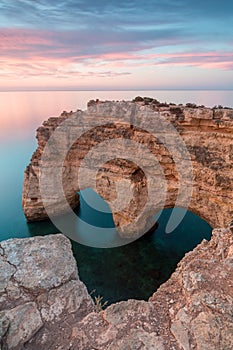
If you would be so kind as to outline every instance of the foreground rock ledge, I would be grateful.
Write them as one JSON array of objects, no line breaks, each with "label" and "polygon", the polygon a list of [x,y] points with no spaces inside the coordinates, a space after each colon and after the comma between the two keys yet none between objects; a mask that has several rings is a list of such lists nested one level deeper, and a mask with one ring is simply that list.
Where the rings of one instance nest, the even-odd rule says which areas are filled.
[{"label": "foreground rock ledge", "polygon": [[0,343],[3,349],[68,349],[70,340],[72,336],[72,328],[85,316],[95,310],[93,302],[84,284],[78,279],[77,265],[72,253],[70,241],[64,236],[60,234],[24,239],[11,239],[0,243]]},{"label": "foreground rock ledge", "polygon": [[75,261],[69,240],[61,234],[25,239],[11,239],[0,244],[0,341],[1,349],[66,350],[123,350],[127,349],[164,350],[229,350],[233,348],[233,234],[230,228],[214,230],[211,242],[204,241],[184,257],[171,277],[148,301],[130,300],[114,304],[98,314],[83,282],[79,280]]}]

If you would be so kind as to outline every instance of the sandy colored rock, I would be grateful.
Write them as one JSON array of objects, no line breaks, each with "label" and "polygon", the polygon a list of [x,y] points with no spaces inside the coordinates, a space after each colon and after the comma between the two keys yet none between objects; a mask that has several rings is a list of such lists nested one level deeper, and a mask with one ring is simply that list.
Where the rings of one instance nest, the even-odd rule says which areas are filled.
[{"label": "sandy colored rock", "polygon": [[78,323],[72,338],[72,350],[77,349],[81,350],[94,349],[103,350],[128,349],[136,349],[193,350],[224,350],[233,348],[232,328],[233,324],[232,314],[233,300],[233,279],[232,258],[231,254],[233,243],[233,235],[230,228],[213,230],[213,236],[210,242],[204,241],[182,259],[177,269],[168,281],[161,286],[157,292],[150,298],[149,302],[130,300],[112,305],[99,314],[91,313]]},{"label": "sandy colored rock", "polygon": [[165,350],[165,349],[162,338],[157,336],[156,333],[149,333],[142,330],[138,330],[131,333],[127,336],[120,340],[117,340],[110,345],[107,349],[108,350],[123,350],[127,349],[144,350]]},{"label": "sandy colored rock", "polygon": [[[151,227],[150,216],[163,207],[188,206],[190,210],[206,220],[213,228],[224,227],[233,219],[233,173],[232,169],[233,135],[233,110],[227,109],[193,108],[173,105],[161,106],[152,101],[148,106],[148,101],[136,103],[122,101],[118,102],[101,102],[90,103],[86,112],[64,113],[59,117],[48,118],[37,130],[38,146],[25,173],[22,201],[25,215],[29,221],[41,220],[47,217],[43,203],[47,202],[53,216],[67,210],[66,200],[73,209],[79,202],[77,191],[91,186],[108,202],[113,211],[114,223],[120,234],[125,237],[137,236],[145,229]],[[43,160],[47,176],[45,187],[48,191],[43,196],[43,202],[40,194],[39,177],[45,147],[56,129],[57,136],[52,143],[50,155]],[[52,191],[54,183],[60,182],[56,176],[63,167],[63,187],[66,199],[62,200],[56,189]],[[186,178],[188,170],[185,161],[188,151],[193,170],[193,180]],[[185,146],[185,151],[178,145],[173,133],[174,128]],[[187,187],[193,185],[191,199],[187,204],[185,199]],[[64,151],[66,156],[59,169],[57,161]],[[78,171],[82,165],[86,170],[85,176],[78,175]],[[143,160],[147,170],[146,175],[139,166]],[[123,153],[121,147],[121,142],[128,142]],[[150,183],[148,174],[155,177],[156,181]],[[167,188],[161,191],[162,182],[165,181]],[[149,195],[155,202],[148,206]],[[156,129],[156,138],[149,132]],[[164,203],[162,198],[165,191],[167,195]],[[163,119],[171,128],[163,126]],[[126,153],[132,156],[127,161]],[[66,153],[67,145],[72,146]],[[91,153],[95,151],[95,155],[91,159]],[[179,203],[175,202],[179,193]],[[114,142],[108,146],[107,141]],[[135,151],[135,144],[139,147]]]},{"label": "sandy colored rock", "polygon": [[233,344],[233,324],[231,319],[229,322],[225,321],[223,325],[222,321],[222,317],[220,317],[211,312],[206,312],[202,311],[191,323],[191,330],[194,336],[196,344],[196,350],[203,350],[226,349],[231,349]]}]

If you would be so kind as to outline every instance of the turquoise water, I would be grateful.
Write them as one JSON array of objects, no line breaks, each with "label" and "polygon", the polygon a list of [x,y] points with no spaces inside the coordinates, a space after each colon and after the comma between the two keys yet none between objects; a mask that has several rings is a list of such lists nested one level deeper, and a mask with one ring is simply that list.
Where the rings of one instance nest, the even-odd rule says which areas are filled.
[{"label": "turquoise water", "polygon": [[[191,250],[204,239],[211,239],[211,227],[203,220],[191,212],[187,212],[182,222],[172,233],[166,234],[165,231],[166,224],[170,216],[172,209],[165,209],[158,219],[159,227],[152,233],[146,235],[130,244],[115,248],[95,248],[72,242],[73,251],[78,264],[79,274],[81,279],[86,285],[89,291],[94,296],[102,295],[103,301],[107,301],[109,305],[114,302],[131,298],[138,299],[148,299],[159,286],[168,279],[185,253]],[[77,215],[83,220],[92,225],[108,228],[114,227],[112,215],[108,206],[99,195],[89,188],[80,192],[80,208],[76,210]],[[48,221],[38,223],[31,223],[27,225],[32,236],[39,234],[52,233],[57,232],[55,227]],[[107,213],[96,211],[93,206],[103,208]],[[175,208],[176,212],[182,211],[185,209]],[[88,203],[84,200],[87,196]]]},{"label": "turquoise water", "polygon": [[[79,108],[84,108],[89,99],[131,99],[137,95],[151,96],[162,101],[172,101],[179,103],[193,102],[211,106],[220,104],[233,107],[233,91],[223,92],[178,91],[116,92],[95,92],[14,92],[0,93],[1,122],[0,135],[0,159],[1,163],[0,178],[0,240],[16,237],[27,237],[54,233],[58,231],[49,221],[27,224],[21,206],[21,200],[24,169],[29,162],[32,154],[36,147],[35,130],[43,121],[52,115],[59,115],[62,110],[75,110]],[[148,298],[161,283],[167,279],[174,270],[177,263],[187,251],[191,250],[204,238],[209,239],[211,235],[211,230],[210,226],[192,213],[187,213],[183,221],[172,234],[164,234],[166,223],[171,211],[166,209],[159,218],[159,227],[154,233],[125,246],[108,249],[100,249],[83,246],[77,243],[72,244],[77,261],[80,275],[90,291],[96,289],[96,293],[101,295],[110,302],[131,298]],[[105,214],[97,213],[81,199],[81,206],[78,212],[81,218],[101,227],[109,227],[113,225],[111,213]],[[94,193],[88,193],[98,205],[103,205]]]},{"label": "turquoise water", "polygon": [[[80,276],[83,282],[87,285],[89,292],[96,290],[94,294],[103,296],[103,300],[110,303],[131,298],[140,299],[148,299],[160,285],[167,280],[184,254],[192,249],[205,238],[209,240],[211,236],[211,228],[207,223],[191,212],[187,212],[181,224],[170,234],[165,234],[165,228],[172,209],[166,209],[162,213],[158,220],[159,226],[152,234],[148,234],[130,244],[115,248],[106,249],[88,247],[73,242],[73,249],[78,264]],[[81,209],[79,212],[80,217],[93,225],[97,225],[101,223],[105,223],[104,227],[113,227],[113,222],[111,214],[98,214],[85,202],[81,195]],[[87,190],[93,197],[93,201],[97,204],[103,201],[100,197],[91,190]],[[183,209],[175,208],[176,212],[183,211]]]}]

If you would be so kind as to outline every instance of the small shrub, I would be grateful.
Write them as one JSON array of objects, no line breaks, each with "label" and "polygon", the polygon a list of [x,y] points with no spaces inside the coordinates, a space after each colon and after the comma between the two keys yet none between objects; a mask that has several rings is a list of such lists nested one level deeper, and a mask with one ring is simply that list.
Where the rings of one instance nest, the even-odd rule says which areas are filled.
[{"label": "small shrub", "polygon": [[144,97],[143,99],[146,105],[147,102],[148,104],[153,102],[154,99],[149,97]]},{"label": "small shrub", "polygon": [[94,300],[97,310],[97,312],[101,312],[106,306],[108,303],[108,301],[103,302],[102,299],[103,301],[103,296],[102,298],[99,294],[97,297],[95,295]]},{"label": "small shrub", "polygon": [[215,109],[223,109],[223,106],[221,105],[216,105],[212,108]]},{"label": "small shrub", "polygon": [[[94,302],[95,303],[97,312],[101,312],[106,306],[108,303],[108,301],[103,302],[103,297],[99,295],[95,296],[93,296]],[[95,289],[91,291],[90,295],[91,295],[95,294],[96,290]]]},{"label": "small shrub", "polygon": [[145,100],[140,96],[135,97],[132,101],[133,102],[142,102]]},{"label": "small shrub", "polygon": [[169,107],[169,104],[165,102],[164,103],[160,103],[159,102],[158,107]]},{"label": "small shrub", "polygon": [[197,108],[197,105],[194,103],[186,103],[186,107],[191,108]]}]

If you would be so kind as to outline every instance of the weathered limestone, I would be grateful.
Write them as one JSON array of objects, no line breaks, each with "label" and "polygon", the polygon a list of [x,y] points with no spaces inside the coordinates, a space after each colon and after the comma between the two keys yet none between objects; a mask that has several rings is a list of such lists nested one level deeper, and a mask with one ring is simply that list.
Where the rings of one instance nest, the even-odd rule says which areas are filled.
[{"label": "weathered limestone", "polygon": [[68,349],[72,330],[72,325],[74,325],[89,313],[95,310],[94,304],[85,287],[78,277],[76,262],[72,254],[70,242],[67,238],[60,234],[48,236],[25,239],[11,239],[0,243],[1,251],[0,259],[5,262],[0,271],[0,281],[1,285],[0,294],[0,349],[12,349],[16,350],[27,349],[59,349]]},{"label": "weathered limestone", "polygon": [[[97,312],[89,295],[83,283],[78,279],[75,261],[72,257],[72,252],[68,239],[61,234],[44,237],[38,237],[27,239],[13,239],[0,243],[3,250],[2,258],[11,265],[14,248],[16,253],[10,279],[9,275],[0,270],[0,278],[5,287],[0,293],[0,348],[11,350],[45,350],[49,349],[54,350],[122,350],[129,349],[142,350],[224,350],[233,348],[233,320],[232,316],[233,300],[233,232],[229,226],[225,229],[215,229],[210,242],[204,241],[196,247],[193,251],[186,254],[169,280],[160,287],[148,301],[130,300],[117,303],[111,305],[103,311]],[[45,255],[51,248],[51,252],[45,265]],[[25,264],[26,259],[31,259],[27,269]],[[38,267],[41,273],[41,282],[38,277]],[[39,257],[41,257],[42,265],[38,266]],[[28,286],[28,278],[29,274],[32,281]],[[24,256],[17,251],[22,248]],[[15,276],[21,276],[16,282]],[[26,281],[24,286],[23,273]],[[59,281],[54,287],[54,281]],[[59,267],[55,267],[54,260]]]},{"label": "weathered limestone", "polygon": [[[67,254],[69,252],[70,244],[69,240],[61,236],[58,240],[53,240],[51,236],[47,236],[43,237],[39,237],[28,239],[26,246],[24,240],[20,239],[12,239],[2,242],[1,245],[7,258],[7,262],[14,268],[14,280],[26,289],[33,291],[39,287],[43,290],[48,290],[52,288],[57,287],[76,276],[77,276],[77,268],[71,253]],[[15,270],[20,263],[20,269]],[[30,254],[31,250],[34,254]],[[48,260],[49,262],[49,270],[48,267]],[[60,265],[63,260],[62,266]]]},{"label": "weathered limestone", "polygon": [[7,349],[22,349],[25,343],[30,340],[33,335],[39,331],[43,325],[41,317],[36,304],[37,303],[31,302],[21,305],[9,310],[5,310],[0,313],[0,320],[3,316],[3,320],[5,317],[9,323],[7,328],[2,334],[2,340],[3,346],[7,346]]},{"label": "weathered limestone", "polygon": [[[117,198],[117,183],[124,178],[131,185],[132,200],[126,205],[113,212],[113,219],[121,235],[126,236],[138,235],[139,231],[145,227],[149,216],[163,207],[172,207],[176,205],[177,196],[181,187],[184,196],[188,186],[193,185],[193,191],[189,205],[189,209],[204,219],[214,228],[226,226],[233,218],[233,173],[232,169],[233,155],[233,110],[227,109],[194,108],[170,105],[162,107],[156,101],[148,106],[143,102],[134,103],[121,101],[122,102],[90,102],[87,112],[63,113],[59,118],[49,118],[37,131],[38,147],[32,158],[30,163],[25,172],[23,195],[23,206],[26,217],[29,221],[46,219],[47,215],[41,196],[39,186],[39,172],[45,146],[51,135],[57,130],[59,136],[54,144],[49,158],[44,159],[44,166],[49,175],[46,185],[49,193],[44,195],[43,199],[51,202],[50,208],[55,216],[60,214],[65,208],[61,199],[54,193],[49,192],[54,181],[54,169],[57,165],[56,160],[68,146],[72,145],[62,164],[63,176],[63,187],[66,198],[72,208],[78,205],[79,201],[76,193],[81,189],[93,186],[114,210],[114,202]],[[178,177],[186,172],[182,157],[182,150],[177,149],[173,155],[169,150],[169,130],[157,127],[158,137],[144,131],[143,126],[148,129],[148,125],[154,126],[159,125],[156,115],[146,112],[149,108],[173,125],[178,132],[184,143],[191,158],[193,170],[193,181]],[[157,183],[153,184],[152,193],[148,192],[149,184],[147,176],[136,162],[141,156],[151,174],[157,177]],[[124,159],[125,154],[121,153],[120,142],[126,139],[132,141],[140,146],[137,152],[131,144],[127,145],[127,149],[136,161]],[[95,150],[95,163],[92,158],[84,164],[87,175],[80,180],[78,170],[93,149]],[[159,185],[163,179],[163,175],[167,186],[165,204],[159,199],[165,191],[161,191]],[[149,194],[155,199],[154,207],[148,207],[145,215],[140,214],[146,207]],[[145,152],[144,145],[158,161],[162,171],[161,175],[158,167]],[[130,114],[131,110],[140,114],[139,122],[142,128],[138,128],[136,122]],[[120,192],[122,197],[122,203],[126,203],[129,195],[124,189]],[[105,140],[113,141],[112,147],[106,147]],[[65,131],[61,127],[65,121],[68,125]],[[76,116],[76,124],[71,123]],[[171,133],[171,143],[175,141]],[[115,148],[115,160],[114,153],[110,148]],[[81,135],[77,141],[75,135]],[[120,122],[115,123],[117,117]],[[166,142],[160,142],[163,138]]]},{"label": "weathered limestone", "polygon": [[98,314],[92,313],[87,316],[75,326],[74,336],[71,342],[71,350],[95,349],[102,350],[137,349],[152,350],[156,349],[163,350],[224,350],[233,348],[233,321],[232,317],[233,297],[233,233],[228,229],[217,229],[213,231],[213,236],[210,242],[204,241],[182,259],[176,271],[167,282],[162,285],[147,302],[143,301],[131,300],[111,305],[105,310]]}]

